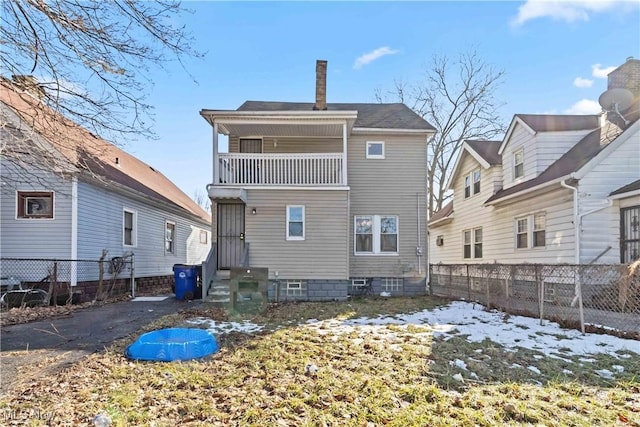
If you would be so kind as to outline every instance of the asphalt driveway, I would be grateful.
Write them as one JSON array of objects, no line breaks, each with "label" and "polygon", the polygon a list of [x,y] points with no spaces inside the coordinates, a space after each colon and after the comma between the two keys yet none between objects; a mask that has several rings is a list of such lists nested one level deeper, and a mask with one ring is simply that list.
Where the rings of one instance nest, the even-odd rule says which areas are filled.
[{"label": "asphalt driveway", "polygon": [[133,300],[92,307],[74,312],[68,317],[56,318],[23,324],[2,327],[0,332],[0,395],[8,392],[12,383],[16,380],[19,374],[35,371],[39,367],[50,373],[74,363],[87,355],[103,349],[114,341],[134,333],[144,326],[168,314],[174,313],[182,309],[195,307],[202,303],[198,301],[178,301],[172,296],[162,301],[137,301]]}]

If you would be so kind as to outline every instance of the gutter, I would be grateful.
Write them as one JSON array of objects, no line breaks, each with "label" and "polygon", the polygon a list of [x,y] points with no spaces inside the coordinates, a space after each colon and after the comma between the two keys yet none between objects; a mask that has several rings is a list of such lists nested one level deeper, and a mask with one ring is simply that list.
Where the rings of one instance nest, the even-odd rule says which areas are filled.
[{"label": "gutter", "polygon": [[568,188],[573,188],[561,184],[568,179],[573,178],[573,174],[571,174],[538,185],[525,190],[519,191],[510,195],[499,198],[490,202],[485,202],[482,206],[491,206],[501,202],[527,194],[555,184],[560,183],[563,187]]}]

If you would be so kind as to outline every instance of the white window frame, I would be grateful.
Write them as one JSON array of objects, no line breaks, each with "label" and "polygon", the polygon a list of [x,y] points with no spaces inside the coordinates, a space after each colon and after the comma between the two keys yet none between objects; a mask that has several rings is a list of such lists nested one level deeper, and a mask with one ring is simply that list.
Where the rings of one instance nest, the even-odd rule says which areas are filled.
[{"label": "white window frame", "polygon": [[[353,247],[354,255],[359,256],[398,256],[400,250],[399,215],[355,215],[354,220]],[[357,252],[357,222],[358,218],[371,218],[372,224],[372,252]],[[391,218],[395,218],[396,224],[396,251],[381,251],[381,238],[382,234],[381,227],[381,222],[382,218]]]},{"label": "white window frame", "polygon": [[[522,216],[516,217],[514,223],[514,246],[516,250],[539,249],[539,248],[544,249],[546,246],[546,231],[547,229],[546,214],[545,210]],[[536,245],[535,238],[535,233],[542,231],[545,233],[545,240],[544,245]],[[518,234],[525,234],[527,239],[526,246],[520,247],[518,245]],[[542,216],[544,217],[544,228],[538,229],[536,227],[536,219]],[[519,221],[526,221],[526,230],[519,233],[518,226]]]},{"label": "white window frame", "polygon": [[[514,181],[517,180],[522,179],[524,176],[524,165],[525,161],[524,154],[524,148],[520,148],[520,149],[514,151],[513,154],[513,177]],[[517,175],[517,169],[518,165],[522,165],[522,171],[521,175]],[[518,155],[520,155],[522,160],[519,164],[516,161]]]},{"label": "white window frame", "polygon": [[[166,222],[165,220],[165,244],[164,246],[166,255],[167,254],[175,254],[176,252],[176,230],[177,232],[176,222],[167,220]],[[169,225],[173,226],[173,231],[171,240],[169,240],[168,232],[169,230]],[[168,243],[171,242],[171,250],[167,249],[167,243]]]},{"label": "white window frame", "polygon": [[199,243],[202,244],[208,244],[208,232],[205,230],[200,230],[199,237]]},{"label": "white window frame", "polygon": [[[367,141],[366,144],[366,148],[365,152],[366,156],[366,159],[385,159],[385,142],[383,141]],[[370,154],[369,151],[370,147],[377,144],[381,145],[382,150],[382,154]]]},{"label": "white window frame", "polygon": [[[306,214],[304,205],[287,205],[286,208],[286,240],[291,241],[304,241],[306,237]],[[302,236],[291,236],[289,233],[290,230],[289,225],[291,221],[290,216],[290,210],[293,208],[302,208]],[[298,220],[293,222],[299,222]]]},{"label": "white window frame", "polygon": [[[479,187],[481,182],[481,169],[477,168],[472,171],[464,177],[464,199],[470,198],[480,193],[480,188],[475,192],[475,186],[476,182],[479,183]],[[476,173],[479,178],[478,181],[475,181]],[[469,190],[467,196],[467,187]]]},{"label": "white window frame", "polygon": [[[44,190],[16,190],[16,203],[15,218],[18,220],[55,220],[55,201],[56,199],[54,191]],[[27,207],[23,206],[20,210],[20,204],[27,202],[27,199],[34,198],[44,198],[47,197],[51,199],[51,216],[45,215],[31,215],[27,213]],[[20,215],[21,210],[24,212]]]},{"label": "white window frame", "polygon": [[286,289],[286,295],[289,296],[302,296],[303,294],[303,290],[302,281],[300,280],[287,280],[285,285]]},{"label": "white window frame", "polygon": [[[462,231],[462,238],[463,248],[462,259],[483,259],[483,234],[479,242],[476,239],[476,231],[483,233],[482,227],[473,227],[475,228],[466,229]],[[482,245],[481,253],[480,256],[477,256],[476,251],[476,245],[478,244]],[[470,245],[469,258],[465,254],[465,246]],[[465,238],[467,232],[470,238],[468,244]]]},{"label": "white window frame", "polygon": [[[128,208],[123,208],[122,225],[122,242],[123,246],[128,247],[137,247],[137,233],[138,229],[137,224],[138,214],[135,210]],[[131,240],[131,244],[126,244],[125,226],[126,222],[125,221],[125,216],[126,212],[132,214],[132,221]]]}]

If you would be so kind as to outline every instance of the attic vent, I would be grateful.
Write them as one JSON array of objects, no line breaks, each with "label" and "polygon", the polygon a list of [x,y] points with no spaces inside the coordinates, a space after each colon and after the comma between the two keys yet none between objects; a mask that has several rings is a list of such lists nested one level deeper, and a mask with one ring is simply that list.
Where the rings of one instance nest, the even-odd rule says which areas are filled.
[{"label": "attic vent", "polygon": [[115,164],[118,165],[120,164],[119,158],[117,157],[115,157]]}]

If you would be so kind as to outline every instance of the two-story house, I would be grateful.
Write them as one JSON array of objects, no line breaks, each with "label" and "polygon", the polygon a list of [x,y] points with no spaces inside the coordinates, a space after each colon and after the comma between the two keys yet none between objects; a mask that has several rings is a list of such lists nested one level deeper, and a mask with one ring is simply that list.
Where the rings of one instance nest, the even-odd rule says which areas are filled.
[{"label": "two-story house", "polygon": [[69,284],[87,300],[100,275],[97,262],[79,264],[78,260],[98,260],[106,249],[108,258],[134,255],[134,274],[138,288],[160,287],[168,291],[173,281],[173,264],[200,264],[208,254],[211,242],[210,229],[210,215],[158,170],[59,114],[48,106],[34,79],[12,81],[2,78],[0,82],[0,133],[3,149],[0,169],[3,186],[0,195],[0,233],[1,275],[27,282],[39,281],[48,275],[48,260],[61,260],[57,276],[58,282]]},{"label": "two-story house", "polygon": [[[220,277],[225,269],[241,265],[269,268],[269,277],[282,283],[281,292],[290,298],[321,300],[346,298],[351,288],[371,284],[375,290],[398,294],[424,293],[427,263],[424,251],[426,243],[425,198],[427,140],[435,132],[432,126],[403,104],[326,103],[326,60],[316,63],[316,103],[248,101],[233,111],[204,110],[200,113],[213,127],[213,182],[207,188],[213,205],[213,229],[216,270]],[[228,135],[228,153],[219,153],[218,134]],[[211,272],[205,279],[205,286],[213,277]]]},{"label": "two-story house", "polygon": [[461,150],[447,187],[455,193],[453,201],[431,217],[429,224],[430,242],[430,263],[570,263],[574,264],[630,262],[640,257],[640,124],[639,118],[640,74],[640,61],[631,59],[609,74],[609,89],[626,89],[630,94],[624,110],[613,106],[604,115],[515,115],[502,141],[467,141]]}]

